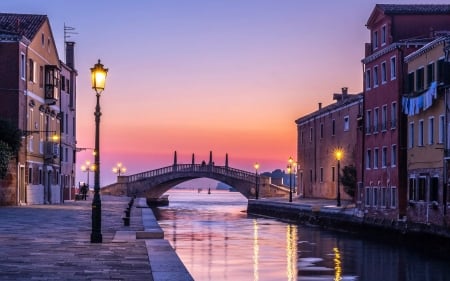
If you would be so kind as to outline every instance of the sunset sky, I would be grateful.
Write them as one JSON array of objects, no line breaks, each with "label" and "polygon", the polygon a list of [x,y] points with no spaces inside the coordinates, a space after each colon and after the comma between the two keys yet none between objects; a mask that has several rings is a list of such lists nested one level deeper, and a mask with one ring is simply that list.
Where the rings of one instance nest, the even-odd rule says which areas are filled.
[{"label": "sunset sky", "polygon": [[[77,95],[77,147],[94,147],[94,125],[95,95],[90,84],[90,68],[100,59],[109,70],[105,90],[101,98],[101,186],[116,180],[111,168],[120,161],[128,168],[127,175],[173,164],[173,151],[178,153],[178,163],[190,163],[193,152],[197,162],[207,161],[211,150],[216,165],[223,165],[228,152],[231,167],[252,171],[254,162],[260,162],[260,171],[271,171],[278,168],[285,169],[289,156],[296,156],[296,119],[317,109],[317,103],[332,104],[332,94],[341,91],[342,86],[348,87],[350,93],[362,92],[362,67],[361,60],[364,55],[364,44],[370,40],[365,24],[377,1],[369,0],[311,1],[289,0],[194,1],[182,0],[141,1],[81,0],[74,1],[34,0],[1,0],[0,12],[45,14],[49,17],[60,58],[64,61],[64,24],[75,28],[77,33],[68,39],[76,42]],[[86,175],[80,172],[80,166],[87,160],[93,161],[91,150],[77,154],[78,181],[85,180]],[[388,2],[398,4],[430,2],[410,0]],[[435,5],[449,2],[434,0]]]}]

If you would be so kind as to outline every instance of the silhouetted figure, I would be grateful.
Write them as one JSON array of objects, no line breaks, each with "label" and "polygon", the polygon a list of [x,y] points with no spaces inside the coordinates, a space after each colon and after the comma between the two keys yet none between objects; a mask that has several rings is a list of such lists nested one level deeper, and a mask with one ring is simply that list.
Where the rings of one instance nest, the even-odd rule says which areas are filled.
[{"label": "silhouetted figure", "polygon": [[82,200],[87,200],[87,196],[88,188],[89,188],[87,184],[84,184],[82,187],[81,191],[82,193]]}]

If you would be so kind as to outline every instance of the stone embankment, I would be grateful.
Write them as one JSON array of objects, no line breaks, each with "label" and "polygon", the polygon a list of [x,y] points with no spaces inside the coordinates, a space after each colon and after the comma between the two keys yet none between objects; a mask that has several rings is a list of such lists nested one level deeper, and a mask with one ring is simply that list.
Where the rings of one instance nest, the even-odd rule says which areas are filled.
[{"label": "stone embankment", "polygon": [[367,218],[352,205],[347,203],[340,207],[330,204],[330,201],[311,201],[305,202],[295,201],[291,203],[278,201],[266,200],[249,200],[247,210],[248,214],[271,217],[294,223],[350,233],[356,236],[379,239],[389,243],[399,244],[414,247],[427,252],[448,258],[448,253],[450,250],[450,229],[431,225],[423,224],[411,223],[404,220],[388,220]]}]

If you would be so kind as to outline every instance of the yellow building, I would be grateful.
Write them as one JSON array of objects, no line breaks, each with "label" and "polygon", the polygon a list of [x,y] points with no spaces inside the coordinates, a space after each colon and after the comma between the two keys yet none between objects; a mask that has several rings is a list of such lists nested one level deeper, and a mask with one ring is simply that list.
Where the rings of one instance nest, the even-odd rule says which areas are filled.
[{"label": "yellow building", "polygon": [[407,118],[407,159],[408,181],[408,203],[407,216],[409,221],[430,224],[442,224],[447,207],[448,192],[444,166],[444,155],[446,148],[447,133],[448,123],[446,113],[448,78],[450,74],[448,64],[445,60],[445,48],[449,41],[450,37],[444,36],[438,38],[406,57],[408,78],[405,87],[405,94],[402,100],[402,109]]}]

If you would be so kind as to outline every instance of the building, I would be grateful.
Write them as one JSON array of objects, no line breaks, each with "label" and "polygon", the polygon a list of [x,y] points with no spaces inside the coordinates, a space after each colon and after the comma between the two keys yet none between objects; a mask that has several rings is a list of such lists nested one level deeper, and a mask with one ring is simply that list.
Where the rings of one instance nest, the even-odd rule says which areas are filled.
[{"label": "building", "polygon": [[405,57],[408,75],[406,87],[402,100],[402,112],[407,116],[407,156],[408,188],[407,197],[408,201],[407,216],[408,221],[426,224],[443,225],[446,219],[450,222],[446,216],[448,197],[449,192],[447,176],[445,161],[446,153],[448,146],[448,107],[448,88],[450,84],[450,71],[449,64],[446,60],[445,50],[449,48],[450,42],[450,31],[447,36],[441,36],[416,51]]},{"label": "building", "polygon": [[0,117],[10,121],[24,132],[23,143],[21,149],[14,159],[12,172],[16,174],[13,180],[3,183],[0,188],[5,190],[1,204],[17,205],[22,204],[32,204],[57,203],[61,202],[60,177],[60,138],[61,116],[59,100],[60,94],[60,66],[59,59],[48,17],[44,15],[16,14],[10,14],[0,13],[0,100]]},{"label": "building", "polygon": [[[298,138],[297,143],[298,185],[296,189],[301,196],[307,198],[318,198],[337,199],[337,181],[338,177],[337,162],[335,155],[336,149],[342,149],[343,153],[343,157],[341,163],[341,168],[350,165],[356,166],[359,152],[357,148],[360,146],[361,134],[359,121],[362,111],[362,94],[348,94],[348,89],[344,87],[341,93],[332,95],[336,102],[323,108],[320,102],[318,110],[296,120]],[[345,192],[341,192],[341,198],[346,199],[352,199]]]},{"label": "building", "polygon": [[358,175],[359,197],[358,205],[366,216],[384,219],[401,219],[406,218],[407,208],[407,172],[406,145],[407,135],[406,116],[402,114],[400,108],[407,68],[404,62],[405,57],[421,48],[431,41],[435,31],[446,30],[450,27],[450,5],[395,5],[377,4],[371,14],[366,25],[371,35],[371,42],[365,45],[366,55],[362,61],[364,74],[364,133],[363,144],[361,153],[364,167]]},{"label": "building", "polygon": [[65,42],[66,54],[66,63],[60,61],[61,69],[61,79],[60,88],[61,92],[60,99],[61,121],[61,141],[60,162],[61,170],[60,175],[61,191],[62,200],[70,200],[75,198],[76,154],[77,150],[76,145],[76,83],[77,72],[75,69],[75,49],[75,42]]}]

